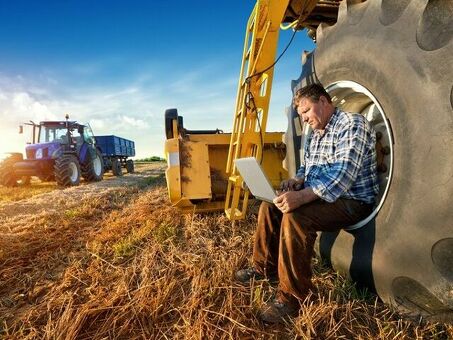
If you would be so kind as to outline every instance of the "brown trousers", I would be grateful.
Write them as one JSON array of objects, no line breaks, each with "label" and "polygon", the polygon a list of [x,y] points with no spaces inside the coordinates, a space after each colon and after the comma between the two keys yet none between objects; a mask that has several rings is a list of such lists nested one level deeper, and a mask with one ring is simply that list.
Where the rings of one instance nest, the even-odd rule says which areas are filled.
[{"label": "brown trousers", "polygon": [[336,231],[356,223],[368,216],[372,210],[372,205],[365,204],[359,201],[339,198],[335,203],[328,203],[322,200],[318,200],[302,206],[292,212],[284,214],[272,204],[263,202],[260,207],[253,251],[253,261],[256,269],[266,275],[271,276],[278,274],[279,282],[277,297],[285,302],[295,302],[294,297],[303,300],[307,295],[312,286],[311,279],[312,275],[311,260],[313,256],[315,240],[317,236],[316,231]]}]

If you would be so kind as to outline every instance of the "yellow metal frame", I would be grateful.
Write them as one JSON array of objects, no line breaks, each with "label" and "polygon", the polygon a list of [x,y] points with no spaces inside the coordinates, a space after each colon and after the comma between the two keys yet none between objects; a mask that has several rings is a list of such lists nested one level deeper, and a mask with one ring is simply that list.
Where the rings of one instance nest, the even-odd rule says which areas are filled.
[{"label": "yellow metal frame", "polygon": [[268,68],[274,63],[277,48],[280,26],[290,0],[277,1],[267,0],[258,0],[248,21],[241,67],[233,125],[233,130],[231,136],[226,171],[229,177],[225,206],[225,213],[230,220],[243,219],[246,213],[249,194],[248,190],[244,189],[243,182],[234,165],[234,160],[240,158],[254,156],[260,161],[263,153],[263,142],[265,133],[269,107],[274,68]]},{"label": "yellow metal frame", "polygon": [[[228,178],[225,170],[231,135],[227,134],[198,134],[182,137],[167,139],[165,143],[165,152],[167,161],[166,178],[169,197],[172,205],[186,212],[196,212],[219,211],[224,210]],[[264,170],[267,174],[272,185],[277,186],[287,175],[287,171],[274,165],[283,160],[285,147],[282,142],[282,132],[273,132],[264,134],[264,160],[262,165]]]}]

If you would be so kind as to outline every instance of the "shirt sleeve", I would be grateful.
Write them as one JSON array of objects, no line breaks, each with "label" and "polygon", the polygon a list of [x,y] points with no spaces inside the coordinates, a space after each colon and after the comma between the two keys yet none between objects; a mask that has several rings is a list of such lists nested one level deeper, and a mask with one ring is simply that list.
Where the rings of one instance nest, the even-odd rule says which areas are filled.
[{"label": "shirt sleeve", "polygon": [[305,175],[305,166],[306,165],[302,164],[301,165],[297,171],[296,174],[296,178],[304,179]]},{"label": "shirt sleeve", "polygon": [[353,185],[363,164],[364,156],[367,149],[367,144],[371,141],[364,117],[358,115],[349,121],[348,125],[340,131],[337,139],[333,163],[315,179],[311,182],[311,186],[314,193],[324,200],[331,203],[334,202]]}]

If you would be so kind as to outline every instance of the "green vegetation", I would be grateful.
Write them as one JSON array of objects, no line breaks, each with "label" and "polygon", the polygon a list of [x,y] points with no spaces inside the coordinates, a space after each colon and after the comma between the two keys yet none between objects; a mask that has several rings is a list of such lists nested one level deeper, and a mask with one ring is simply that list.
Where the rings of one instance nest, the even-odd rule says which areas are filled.
[{"label": "green vegetation", "polygon": [[140,246],[141,243],[145,241],[152,231],[153,225],[147,221],[144,225],[136,229],[131,230],[131,233],[124,238],[115,243],[112,247],[114,251],[115,258],[122,258],[129,257],[134,254],[136,249]]},{"label": "green vegetation", "polygon": [[165,159],[158,156],[153,156],[145,158],[141,159],[137,159],[133,161],[135,162],[163,162],[167,161]]},{"label": "green vegetation", "polygon": [[165,177],[165,175],[163,174],[158,174],[160,175],[145,177],[142,182],[146,186],[152,185],[155,184],[159,184]]}]

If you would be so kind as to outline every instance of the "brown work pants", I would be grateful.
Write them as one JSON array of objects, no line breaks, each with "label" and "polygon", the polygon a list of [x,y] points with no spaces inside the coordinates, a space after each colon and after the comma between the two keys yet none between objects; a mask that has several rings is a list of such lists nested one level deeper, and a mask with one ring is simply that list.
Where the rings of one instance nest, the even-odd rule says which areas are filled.
[{"label": "brown work pants", "polygon": [[258,218],[258,224],[255,236],[253,255],[253,261],[256,269],[266,275],[271,276],[278,274],[279,283],[277,297],[284,302],[295,302],[294,297],[303,300],[307,295],[312,286],[311,279],[312,275],[311,260],[313,256],[315,239],[317,235],[316,231],[326,231],[333,232],[354,224],[367,217],[372,212],[372,205],[365,204],[359,201],[339,198],[335,203],[328,203],[322,200],[318,200],[302,206],[292,212],[283,214],[275,205],[263,202],[260,207]]}]

